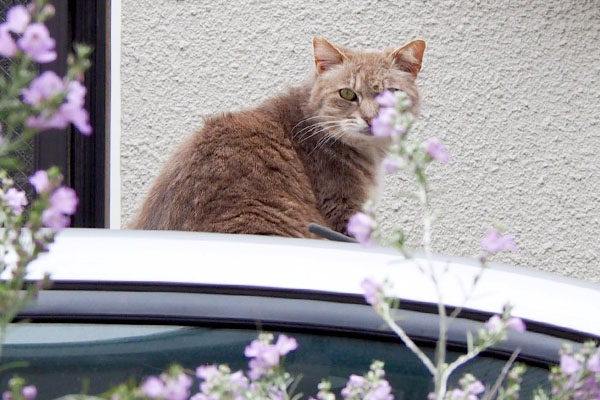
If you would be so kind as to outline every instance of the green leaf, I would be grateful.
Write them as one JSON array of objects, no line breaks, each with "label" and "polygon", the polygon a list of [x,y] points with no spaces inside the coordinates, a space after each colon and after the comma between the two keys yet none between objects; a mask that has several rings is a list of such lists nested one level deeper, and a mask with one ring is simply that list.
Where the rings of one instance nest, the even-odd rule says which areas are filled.
[{"label": "green leaf", "polygon": [[21,169],[23,168],[23,164],[21,160],[8,156],[2,156],[4,157],[0,157],[0,169],[3,169],[11,171]]}]

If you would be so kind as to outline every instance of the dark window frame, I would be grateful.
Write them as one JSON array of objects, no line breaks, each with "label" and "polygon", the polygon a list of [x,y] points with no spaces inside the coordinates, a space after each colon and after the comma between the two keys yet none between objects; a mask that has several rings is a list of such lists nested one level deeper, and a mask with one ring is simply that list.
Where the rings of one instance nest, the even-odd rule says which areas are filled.
[{"label": "dark window frame", "polygon": [[91,136],[83,136],[72,126],[63,130],[54,130],[38,135],[35,140],[34,151],[34,169],[43,169],[53,166],[58,166],[65,177],[65,184],[75,189],[79,198],[79,205],[76,213],[73,217],[71,226],[103,228],[108,225],[108,170],[107,166],[108,112],[108,56],[109,10],[110,0],[50,0],[56,10],[55,16],[47,22],[51,35],[56,41],[57,61],[44,67],[44,70],[53,70],[63,77],[67,67],[67,55],[73,51],[73,43],[86,43],[94,48],[91,58],[92,66],[85,74],[84,83],[88,91],[85,105],[90,115],[90,124],[94,130]]}]

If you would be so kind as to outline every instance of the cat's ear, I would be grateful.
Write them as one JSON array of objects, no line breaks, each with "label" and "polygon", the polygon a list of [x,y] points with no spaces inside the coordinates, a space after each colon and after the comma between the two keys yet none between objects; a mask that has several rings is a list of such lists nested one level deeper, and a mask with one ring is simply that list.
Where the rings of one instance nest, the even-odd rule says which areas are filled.
[{"label": "cat's ear", "polygon": [[411,73],[416,77],[421,68],[423,54],[426,46],[424,41],[420,40],[415,40],[391,52],[390,56],[395,67],[403,71]]},{"label": "cat's ear", "polygon": [[313,39],[314,54],[317,73],[319,74],[333,67],[342,63],[345,58],[343,53],[333,45],[326,40],[318,37]]}]

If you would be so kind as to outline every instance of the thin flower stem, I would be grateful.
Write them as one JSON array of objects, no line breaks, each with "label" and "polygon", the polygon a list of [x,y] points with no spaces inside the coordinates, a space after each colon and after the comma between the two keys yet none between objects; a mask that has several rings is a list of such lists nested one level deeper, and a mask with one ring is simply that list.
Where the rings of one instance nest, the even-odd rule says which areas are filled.
[{"label": "thin flower stem", "polygon": [[483,274],[485,267],[485,262],[481,262],[481,267],[474,279],[460,306],[455,308],[449,317],[449,324],[451,324],[454,319],[458,316],[463,309],[466,304],[471,298],[474,292],[477,283]]},{"label": "thin flower stem", "polygon": [[497,392],[508,373],[514,362],[518,356],[521,350],[520,348],[517,348],[512,354],[510,358],[506,363],[496,381],[489,392],[480,400],[492,400],[495,396]]},{"label": "thin flower stem", "polygon": [[449,364],[444,372],[446,381],[452,373],[459,367],[465,363],[476,357],[483,351],[489,347],[489,345],[484,345],[486,346],[481,346],[477,347],[470,352],[462,355],[453,362]]},{"label": "thin flower stem", "polygon": [[[439,319],[439,330],[438,341],[436,345],[435,362],[434,384],[436,396],[436,400],[442,400],[446,392],[446,380],[442,379],[446,371],[446,363],[447,323],[447,317],[441,289],[432,262],[432,251],[431,247],[432,237],[432,217],[430,213],[430,200],[429,191],[425,179],[418,179],[419,185],[419,196],[423,210],[423,233],[422,242],[426,260],[428,265],[429,273],[435,288],[438,299],[437,303]],[[415,172],[418,178],[422,176],[422,171],[417,169]]]},{"label": "thin flower stem", "polygon": [[436,370],[435,366],[425,353],[413,342],[399,325],[394,321],[388,310],[380,315],[388,325],[400,338],[403,342],[421,361],[429,371],[432,375],[436,376]]}]

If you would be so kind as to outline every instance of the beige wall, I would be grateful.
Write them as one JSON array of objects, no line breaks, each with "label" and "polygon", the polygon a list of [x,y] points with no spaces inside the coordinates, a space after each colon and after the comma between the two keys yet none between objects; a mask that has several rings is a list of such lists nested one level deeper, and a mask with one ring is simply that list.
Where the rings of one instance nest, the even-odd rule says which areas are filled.
[{"label": "beige wall", "polygon": [[[122,123],[121,164],[123,225],[131,218],[164,160],[181,139],[201,126],[203,115],[248,107],[307,77],[313,69],[311,38],[318,35],[347,46],[384,48],[420,38],[428,44],[420,80],[423,100],[422,115],[414,133],[425,137],[436,136],[446,143],[452,155],[452,163],[430,169],[438,208],[443,213],[435,237],[438,251],[455,255],[473,255],[489,223],[500,221],[517,237],[520,252],[498,258],[505,262],[600,281],[600,0],[448,1],[407,1],[387,0],[320,1],[124,0],[122,4]],[[410,189],[409,181],[400,176],[388,180],[382,204],[386,227],[400,223],[416,238],[415,203],[409,200],[395,198],[396,193]]]}]

